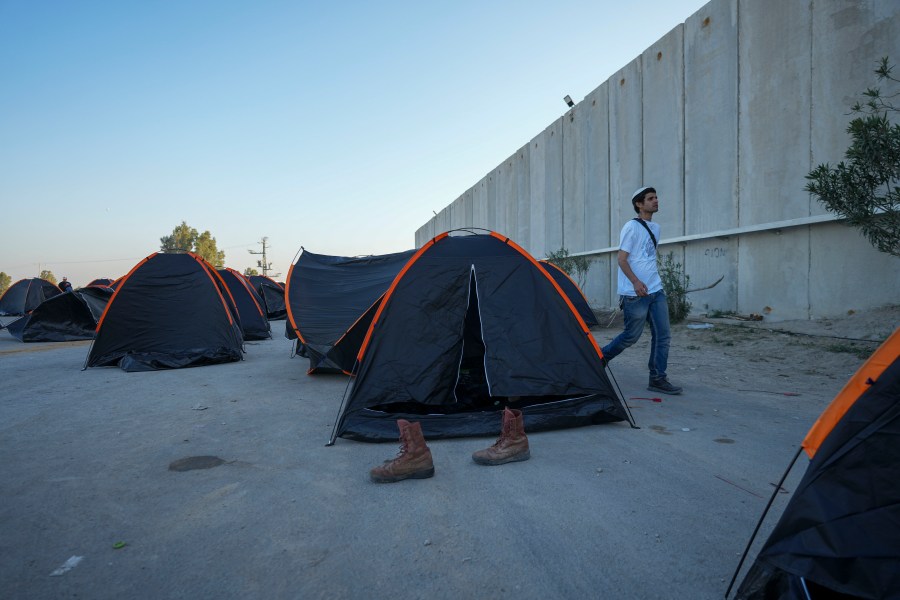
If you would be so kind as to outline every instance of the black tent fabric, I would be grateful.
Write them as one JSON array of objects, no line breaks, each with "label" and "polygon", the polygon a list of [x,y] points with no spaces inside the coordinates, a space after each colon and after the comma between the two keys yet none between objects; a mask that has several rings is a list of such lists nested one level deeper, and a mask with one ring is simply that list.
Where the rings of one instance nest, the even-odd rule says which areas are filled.
[{"label": "black tent fabric", "polygon": [[94,286],[110,287],[115,280],[110,278],[97,278],[88,283],[85,287]]},{"label": "black tent fabric", "polygon": [[88,287],[80,288],[75,291],[86,305],[96,325],[99,321],[111,297],[115,290],[111,287],[94,285]]},{"label": "black tent fabric", "polygon": [[47,299],[63,293],[57,286],[46,280],[40,278],[21,279],[7,289],[0,299],[0,316],[21,316],[29,313]]},{"label": "black tent fabric", "polygon": [[242,360],[242,337],[237,312],[226,286],[214,268],[199,256],[192,253],[171,254],[155,253],[142,261],[121,279],[98,324],[96,336],[85,363],[85,368],[117,365],[125,371],[143,371],[207,365]]},{"label": "black tent fabric", "polygon": [[287,313],[285,302],[285,293],[284,288],[277,282],[266,276],[256,275],[251,275],[248,278],[259,296],[263,299],[267,318],[270,320],[277,320],[284,319]]},{"label": "black tent fabric", "polygon": [[576,283],[569,275],[558,266],[551,262],[542,259],[540,263],[554,279],[570,300],[588,327],[593,327],[599,324],[594,313],[582,291]]},{"label": "black tent fabric", "polygon": [[346,257],[317,254],[304,250],[289,272],[285,293],[287,310],[286,335],[289,339],[296,339],[296,353],[309,359],[308,373],[337,372],[351,372],[354,365],[359,348],[380,300],[394,279],[416,250],[395,253],[360,257]]},{"label": "black tent fabric", "polygon": [[900,598],[900,441],[900,358],[895,358],[849,409],[823,441],[781,517],[743,581],[735,597],[741,600],[792,600],[852,598],[877,599]]},{"label": "black tent fabric", "polygon": [[630,417],[608,378],[598,345],[553,278],[527,253],[502,234],[440,235],[423,246],[398,275],[378,309],[359,353],[358,372],[335,429],[335,435],[365,441],[396,440],[396,418],[420,421],[427,438],[438,438],[497,434],[503,407],[522,408],[527,430],[534,431],[617,421]]},{"label": "black tent fabric", "polygon": [[248,280],[239,272],[230,268],[218,269],[219,274],[227,286],[234,301],[239,314],[242,333],[245,340],[259,340],[271,338],[270,325],[263,306],[263,301]]},{"label": "black tent fabric", "polygon": [[57,342],[93,339],[97,323],[107,302],[114,292],[111,288],[95,286],[88,288],[80,288],[71,292],[59,294],[44,301],[30,313],[8,324],[7,328],[12,335],[23,342]]}]

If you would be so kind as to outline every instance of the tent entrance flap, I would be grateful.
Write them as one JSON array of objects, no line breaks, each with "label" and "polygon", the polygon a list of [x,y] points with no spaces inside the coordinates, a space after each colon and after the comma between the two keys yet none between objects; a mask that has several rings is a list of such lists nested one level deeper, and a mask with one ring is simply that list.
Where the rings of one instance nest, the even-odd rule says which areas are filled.
[{"label": "tent entrance flap", "polygon": [[506,407],[522,409],[528,407],[562,402],[583,397],[583,394],[526,396],[498,396],[492,395],[486,368],[486,348],[478,299],[476,275],[473,267],[471,272],[467,307],[461,328],[458,372],[451,402],[440,404],[427,404],[416,402],[396,402],[377,405],[370,408],[373,413],[380,413],[397,418],[409,418],[420,419],[425,415],[441,416],[479,412],[489,414],[500,412]]},{"label": "tent entrance flap", "polygon": [[485,368],[485,344],[483,339],[475,273],[473,268],[469,280],[469,288],[466,309],[459,330],[458,350],[454,351],[460,358],[450,367],[456,370],[451,380],[456,382],[453,386],[453,394],[447,396],[449,401],[441,404],[426,404],[415,402],[388,403],[372,407],[374,410],[387,413],[421,414],[451,414],[476,410],[502,410],[502,403],[506,398],[492,398]]},{"label": "tent entrance flap", "polygon": [[490,396],[490,387],[487,377],[485,359],[485,347],[482,330],[480,312],[478,304],[477,285],[473,266],[470,278],[468,304],[462,328],[462,347],[457,380],[454,390],[454,396],[458,405],[473,408],[489,407],[493,402]]},{"label": "tent entrance flap", "polygon": [[442,235],[423,247],[404,267],[385,294],[360,350],[357,376],[337,432],[340,437],[373,441],[396,439],[396,418],[419,420],[427,437],[496,436],[501,420],[498,413],[506,407],[527,407],[526,426],[534,430],[579,426],[622,420],[627,417],[605,371],[597,343],[555,282],[534,259],[502,235]]}]

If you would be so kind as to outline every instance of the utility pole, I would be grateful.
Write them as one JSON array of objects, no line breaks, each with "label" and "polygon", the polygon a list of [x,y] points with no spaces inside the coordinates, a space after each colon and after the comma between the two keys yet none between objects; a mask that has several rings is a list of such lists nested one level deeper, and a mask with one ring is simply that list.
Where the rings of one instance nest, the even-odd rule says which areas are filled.
[{"label": "utility pole", "polygon": [[247,250],[250,254],[261,255],[263,259],[257,260],[257,266],[261,268],[263,276],[268,276],[268,272],[272,269],[271,263],[267,261],[267,243],[268,239],[267,237],[263,237],[260,243],[262,246],[262,251]]}]

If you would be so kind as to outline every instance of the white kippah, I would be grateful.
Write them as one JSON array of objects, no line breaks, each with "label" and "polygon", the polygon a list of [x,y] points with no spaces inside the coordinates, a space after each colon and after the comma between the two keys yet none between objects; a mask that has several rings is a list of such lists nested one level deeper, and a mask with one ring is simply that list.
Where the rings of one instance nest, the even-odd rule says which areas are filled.
[{"label": "white kippah", "polygon": [[648,189],[650,189],[650,186],[646,186],[638,189],[633,193],[632,198],[632,203],[634,203],[635,199]]}]

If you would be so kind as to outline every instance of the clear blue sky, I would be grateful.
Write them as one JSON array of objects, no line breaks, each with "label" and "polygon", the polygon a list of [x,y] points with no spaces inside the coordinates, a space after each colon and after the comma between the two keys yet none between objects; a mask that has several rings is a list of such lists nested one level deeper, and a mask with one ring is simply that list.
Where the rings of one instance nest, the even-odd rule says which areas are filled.
[{"label": "clear blue sky", "polygon": [[200,231],[209,230],[226,253],[226,265],[241,270],[255,263],[260,238],[268,236],[272,266],[284,277],[301,245],[316,253],[343,255],[380,254],[414,247],[414,231],[565,112],[564,94],[578,101],[706,3],[702,0],[591,1],[465,0],[443,3],[414,1],[346,2],[195,0],[0,0],[0,269],[16,279],[37,275],[43,267],[80,285],[96,277],[123,275],[140,259],[159,249],[159,239],[183,221]]}]

